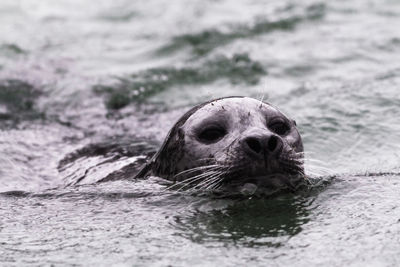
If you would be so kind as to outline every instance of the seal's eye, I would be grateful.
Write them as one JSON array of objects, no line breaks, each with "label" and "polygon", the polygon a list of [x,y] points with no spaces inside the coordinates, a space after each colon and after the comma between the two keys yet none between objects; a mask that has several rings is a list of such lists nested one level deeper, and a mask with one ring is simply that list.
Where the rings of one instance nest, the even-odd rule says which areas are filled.
[{"label": "seal's eye", "polygon": [[290,128],[287,123],[283,122],[275,122],[268,126],[274,132],[279,135],[283,135],[287,134],[290,129]]},{"label": "seal's eye", "polygon": [[226,135],[226,130],[223,128],[216,126],[212,126],[206,128],[199,133],[198,138],[201,142],[206,143],[214,143],[221,139],[222,137]]}]

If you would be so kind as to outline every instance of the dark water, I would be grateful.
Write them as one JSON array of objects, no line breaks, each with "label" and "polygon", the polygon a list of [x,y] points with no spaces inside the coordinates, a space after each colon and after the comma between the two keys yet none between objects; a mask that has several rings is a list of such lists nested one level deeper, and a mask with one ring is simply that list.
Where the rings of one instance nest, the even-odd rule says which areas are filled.
[{"label": "dark water", "polygon": [[[363,1],[359,0],[328,2],[310,1],[177,1],[16,1],[1,0],[0,8],[0,265],[9,266],[77,265],[88,266],[189,266],[318,266],[396,266],[400,264],[400,91],[400,3],[396,1]],[[309,191],[269,198],[244,197],[239,199],[220,199],[213,196],[191,196],[165,189],[163,182],[155,179],[137,181],[130,179],[135,171],[158,147],[175,120],[194,104],[217,97],[230,95],[245,95],[270,101],[296,120],[302,134],[307,155],[306,172],[322,184]]]}]

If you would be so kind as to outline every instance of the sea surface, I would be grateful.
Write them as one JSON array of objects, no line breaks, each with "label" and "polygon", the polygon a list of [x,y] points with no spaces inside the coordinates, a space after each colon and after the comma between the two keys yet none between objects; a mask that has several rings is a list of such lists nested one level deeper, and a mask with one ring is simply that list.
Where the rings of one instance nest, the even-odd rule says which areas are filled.
[{"label": "sea surface", "polygon": [[[300,1],[155,0],[139,1],[117,0],[40,0],[0,0],[0,266],[400,266],[400,2],[396,0]],[[245,95],[272,103],[295,120],[302,135],[306,154],[306,173],[316,184],[309,190],[270,197],[246,196],[234,198],[223,198],[205,194],[194,195],[169,189],[164,180],[154,177],[144,180],[133,180],[134,173],[159,147],[171,126],[187,109],[209,99],[231,95]]]}]

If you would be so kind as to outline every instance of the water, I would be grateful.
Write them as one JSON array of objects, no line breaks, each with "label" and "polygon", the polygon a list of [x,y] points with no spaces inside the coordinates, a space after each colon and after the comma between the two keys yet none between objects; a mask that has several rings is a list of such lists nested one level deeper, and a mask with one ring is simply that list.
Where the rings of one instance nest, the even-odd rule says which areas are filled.
[{"label": "water", "polygon": [[[400,264],[400,213],[399,209],[400,93],[400,4],[396,1],[254,1],[144,1],[53,1],[3,0],[0,5],[0,259],[3,266],[29,265],[136,266],[230,266],[234,265],[275,266],[345,266],[395,266]],[[227,199],[210,196],[190,196],[165,189],[166,185],[161,180],[132,180],[133,173],[156,151],[170,127],[189,107],[206,100],[227,95],[245,95],[269,101],[295,119],[302,134],[308,161],[305,171],[325,182],[309,191],[269,198],[248,197]]]}]

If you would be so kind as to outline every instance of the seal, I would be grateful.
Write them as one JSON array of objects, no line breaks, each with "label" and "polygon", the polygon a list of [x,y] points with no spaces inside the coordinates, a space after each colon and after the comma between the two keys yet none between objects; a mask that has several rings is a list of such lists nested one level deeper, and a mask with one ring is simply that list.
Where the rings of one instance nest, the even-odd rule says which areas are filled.
[{"label": "seal", "polygon": [[254,191],[260,188],[268,188],[274,192],[283,189],[295,190],[304,178],[303,155],[303,144],[294,120],[290,119],[271,104],[247,97],[233,96],[213,100],[197,105],[184,114],[171,129],[160,149],[138,173],[136,178],[142,178],[150,176],[157,176],[173,181],[177,184],[203,190],[247,190]]}]

